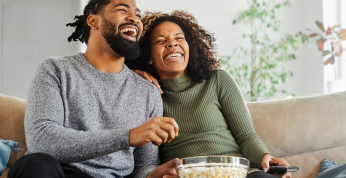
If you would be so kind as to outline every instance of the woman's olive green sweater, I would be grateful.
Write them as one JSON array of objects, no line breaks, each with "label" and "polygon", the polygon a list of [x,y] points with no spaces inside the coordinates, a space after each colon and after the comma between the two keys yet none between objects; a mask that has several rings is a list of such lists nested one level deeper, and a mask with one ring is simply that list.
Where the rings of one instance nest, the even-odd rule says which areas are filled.
[{"label": "woman's olive green sweater", "polygon": [[174,158],[180,158],[205,155],[227,155],[244,157],[250,160],[251,164],[255,166],[260,166],[264,154],[269,152],[261,139],[254,129],[250,114],[238,86],[230,74],[223,70],[215,70],[209,80],[205,80],[201,83],[194,83],[187,75],[183,75],[175,79],[161,79],[160,81],[163,91],[164,116],[174,118],[179,126],[179,135],[169,143],[166,143],[160,146],[160,154],[162,161],[166,162]]}]

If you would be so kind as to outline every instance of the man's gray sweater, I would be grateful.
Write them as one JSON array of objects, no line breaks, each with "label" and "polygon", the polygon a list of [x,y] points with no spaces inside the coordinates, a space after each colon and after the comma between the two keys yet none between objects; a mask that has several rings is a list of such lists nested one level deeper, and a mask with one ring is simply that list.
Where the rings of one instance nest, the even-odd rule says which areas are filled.
[{"label": "man's gray sweater", "polygon": [[53,156],[62,164],[66,164],[70,167],[77,169],[94,177],[134,177],[143,178],[158,165],[158,148],[151,143],[146,144],[145,146],[136,148],[129,146],[129,130],[139,126],[148,121],[155,116],[162,116],[163,112],[162,100],[157,88],[133,72],[125,65],[122,71],[118,73],[103,73],[90,64],[83,53],[72,56],[51,58],[42,61],[38,68],[31,83],[25,117],[25,130],[28,153],[42,152]]}]

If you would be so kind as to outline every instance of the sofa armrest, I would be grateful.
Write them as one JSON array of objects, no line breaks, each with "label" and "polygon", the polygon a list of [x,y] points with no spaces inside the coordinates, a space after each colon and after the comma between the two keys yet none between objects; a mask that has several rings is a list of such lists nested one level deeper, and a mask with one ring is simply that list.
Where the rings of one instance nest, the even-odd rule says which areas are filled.
[{"label": "sofa armrest", "polygon": [[1,94],[0,95],[0,139],[7,140],[11,140],[19,143],[19,148],[25,150],[19,150],[17,154],[14,154],[12,151],[10,157],[8,164],[8,166],[12,166],[16,160],[17,160],[24,155],[24,154],[27,150],[25,138],[24,125],[24,120],[26,105],[26,100],[8,96]]}]

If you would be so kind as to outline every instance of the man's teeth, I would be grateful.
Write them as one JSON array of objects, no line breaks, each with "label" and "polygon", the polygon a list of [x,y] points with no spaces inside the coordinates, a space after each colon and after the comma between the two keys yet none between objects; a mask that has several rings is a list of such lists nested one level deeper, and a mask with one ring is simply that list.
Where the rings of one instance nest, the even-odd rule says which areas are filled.
[{"label": "man's teeth", "polygon": [[167,59],[179,57],[183,56],[182,55],[181,53],[171,53],[173,54],[169,54],[169,55],[165,57]]},{"label": "man's teeth", "polygon": [[133,31],[134,33],[130,36],[136,36],[137,34],[137,30],[132,28],[124,28],[120,30],[121,33],[130,32],[128,31]]}]

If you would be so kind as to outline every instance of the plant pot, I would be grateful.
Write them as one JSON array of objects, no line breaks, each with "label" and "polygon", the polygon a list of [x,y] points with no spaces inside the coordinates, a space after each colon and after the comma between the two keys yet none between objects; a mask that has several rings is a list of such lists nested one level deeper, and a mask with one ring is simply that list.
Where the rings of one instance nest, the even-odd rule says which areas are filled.
[{"label": "plant pot", "polygon": [[327,87],[328,93],[332,93],[346,91],[346,81],[344,80],[336,80],[332,81],[327,81]]}]

